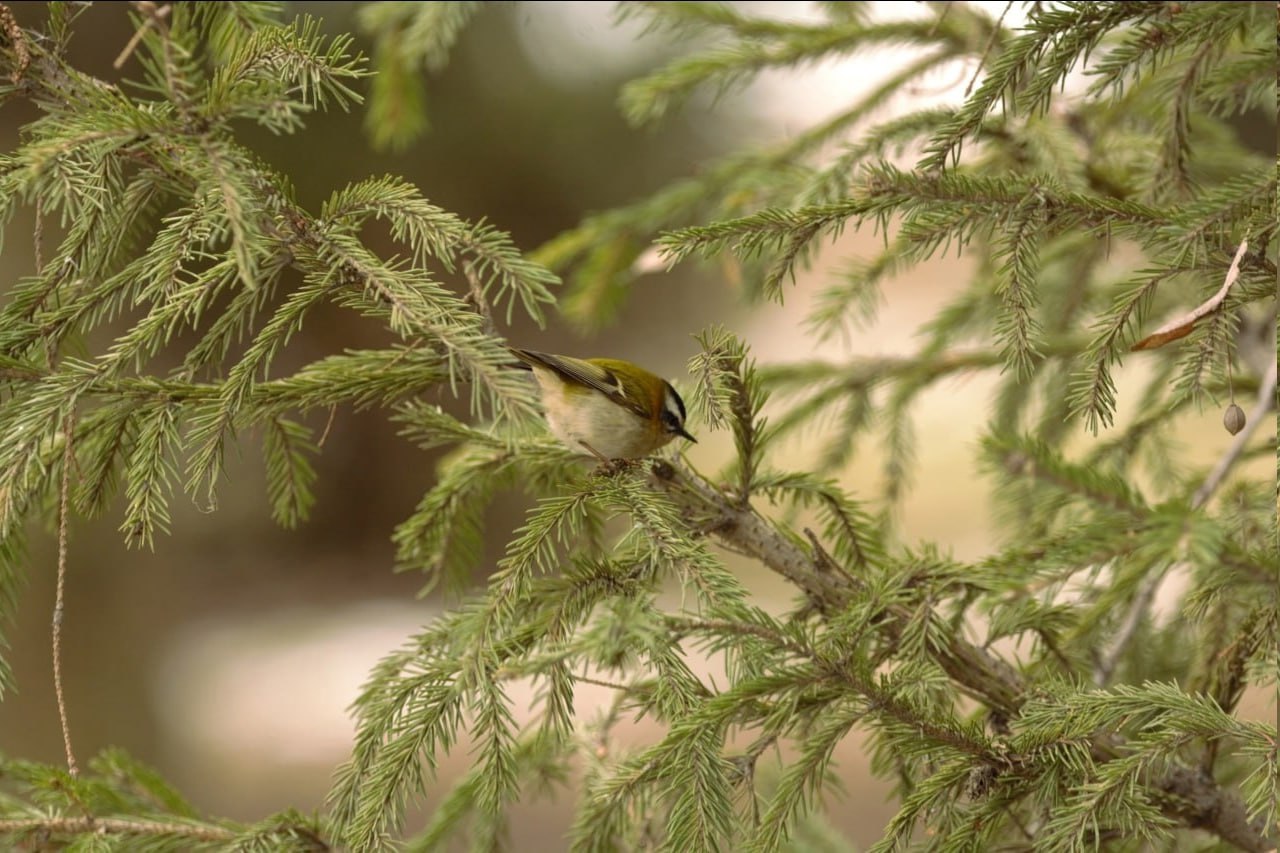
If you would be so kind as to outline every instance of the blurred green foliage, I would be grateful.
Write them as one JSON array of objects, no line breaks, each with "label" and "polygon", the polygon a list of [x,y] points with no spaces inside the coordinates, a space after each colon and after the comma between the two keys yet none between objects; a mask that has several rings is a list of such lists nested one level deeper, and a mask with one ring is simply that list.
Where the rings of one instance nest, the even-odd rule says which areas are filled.
[{"label": "blurred green foliage", "polygon": [[[1025,847],[1050,850],[1190,844],[1198,831],[1247,851],[1276,844],[1276,728],[1237,713],[1249,686],[1275,687],[1279,665],[1274,486],[1238,464],[1276,443],[1252,437],[1275,401],[1275,363],[1241,358],[1250,328],[1275,328],[1276,173],[1239,130],[1275,101],[1270,9],[1261,3],[1028,5],[1017,28],[975,4],[933,4],[915,18],[876,19],[865,4],[818,3],[804,20],[718,3],[625,3],[618,20],[662,41],[664,61],[620,86],[618,119],[582,123],[580,107],[612,99],[623,72],[566,96],[542,85],[512,36],[523,5],[372,4],[327,27],[271,4],[136,4],[116,64],[74,52],[97,15],[117,21],[122,7],[3,7],[4,105],[18,107],[20,132],[0,162],[0,213],[30,216],[33,252],[0,305],[0,590],[7,613],[18,611],[32,521],[56,528],[54,670],[65,763],[5,758],[2,833],[17,844],[138,849],[434,849],[458,837],[486,850],[523,840],[508,831],[512,805],[531,793],[575,789],[575,849],[772,849],[835,844],[821,808],[835,749],[855,731],[866,737],[874,772],[894,782],[898,810],[875,849]],[[316,454],[365,468],[378,438],[327,445],[334,421],[365,411],[430,455],[435,475],[394,526],[395,564],[460,589],[492,565],[486,581],[376,665],[355,704],[356,740],[318,819],[287,809],[254,825],[206,818],[149,769],[113,750],[78,768],[60,667],[71,517],[110,518],[125,544],[151,549],[180,531],[177,497],[218,508],[241,446],[261,447],[265,515],[286,527],[305,524],[328,477]],[[588,469],[543,432],[531,386],[508,367],[506,340],[545,326],[553,309],[574,328],[658,346],[697,328],[667,298],[699,257],[729,273],[752,310],[763,312],[848,227],[875,229],[884,249],[825,278],[808,323],[818,337],[867,321],[890,277],[959,247],[975,272],[931,318],[914,355],[757,365],[742,337],[718,323],[699,334],[690,402],[706,429],[732,432],[733,460],[710,476],[679,457]],[[942,543],[902,541],[893,514],[914,479],[913,405],[943,377],[975,370],[997,374],[996,397],[976,455],[1005,517],[1004,538],[979,559],[961,562]],[[763,73],[905,43],[914,57],[821,121],[763,146],[748,141],[696,172],[694,142],[656,151],[624,125],[670,124],[707,91],[723,97]],[[1204,471],[1179,446],[1178,420],[1207,397],[1256,393],[1245,427]],[[1119,419],[1116,374],[1156,313],[1188,313],[1181,343],[1151,352],[1134,417]],[[956,64],[980,70],[960,105],[885,115],[897,94]],[[876,432],[884,443],[882,487],[857,498],[831,476]],[[423,803],[441,760],[463,748],[475,762],[406,840],[407,812]],[[780,577],[796,600],[763,606],[725,558],[731,553]],[[500,495],[517,487],[537,501],[504,547],[488,512]],[[776,452],[779,440],[823,424],[815,466],[797,468]],[[1174,620],[1156,618],[1155,594],[1171,574],[1186,575]],[[633,747],[615,737],[624,716],[653,722],[657,741]],[[604,715],[584,720],[576,696],[586,686],[610,691]],[[532,719],[519,717],[515,683],[534,684]],[[678,267],[660,286],[640,284],[658,264]],[[372,40],[372,67],[359,55],[351,28]],[[693,648],[715,661],[715,676],[691,666]]]}]

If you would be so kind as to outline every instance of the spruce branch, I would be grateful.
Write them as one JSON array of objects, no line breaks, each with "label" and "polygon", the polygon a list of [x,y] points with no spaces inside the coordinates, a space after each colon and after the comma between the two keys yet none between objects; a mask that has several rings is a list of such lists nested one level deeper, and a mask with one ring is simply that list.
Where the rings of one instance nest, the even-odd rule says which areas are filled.
[{"label": "spruce branch", "polygon": [[[1239,459],[1246,445],[1259,425],[1274,406],[1277,377],[1276,367],[1273,362],[1263,381],[1253,408],[1249,414],[1244,429],[1237,433],[1228,447],[1190,499],[1190,511],[1198,511],[1205,505]],[[1166,576],[1166,571],[1152,571],[1144,579],[1135,594],[1128,610],[1108,649],[1100,655],[1094,669],[1093,679],[1095,684],[1104,685],[1108,682],[1118,663],[1128,650],[1143,619],[1148,616],[1155,595]]]},{"label": "spruce branch", "polygon": [[[642,125],[659,119],[685,102],[696,88],[706,85],[713,86],[720,95],[742,85],[767,68],[792,66],[824,56],[841,55],[885,43],[932,43],[937,34],[928,39],[923,21],[907,21],[869,25],[855,20],[814,27],[801,24],[769,23],[770,33],[755,31],[746,38],[715,47],[699,55],[676,61],[647,77],[631,82],[624,87],[620,100],[623,113],[633,125]],[[643,7],[650,12],[665,12],[659,4]]]},{"label": "spruce branch", "polygon": [[1116,5],[1091,3],[1077,6],[1042,10],[1031,18],[1022,35],[1009,40],[989,67],[976,91],[966,101],[963,109],[934,136],[919,167],[929,171],[945,169],[949,160],[958,160],[961,146],[1002,101],[1014,101],[1024,112],[1042,109],[1061,79],[1109,33],[1121,26],[1167,13],[1164,3],[1135,3]]},{"label": "spruce branch", "polygon": [[250,824],[203,817],[151,768],[144,766],[117,749],[108,749],[93,757],[80,775],[73,776],[63,769],[0,757],[6,780],[6,813],[0,820],[0,841],[19,850],[32,844],[59,846],[94,844],[118,848],[156,850],[272,850],[314,853],[333,849],[319,821],[289,810]]},{"label": "spruce branch", "polygon": [[391,2],[365,5],[358,10],[358,23],[361,30],[375,40],[373,63],[374,75],[369,107],[363,124],[375,148],[403,150],[429,129],[430,123],[426,108],[425,88],[418,71],[436,72],[442,68],[465,27],[484,5],[476,2],[450,2],[422,3]]},{"label": "spruce branch", "polygon": [[[472,843],[484,847],[500,846],[502,837],[497,828],[478,820],[481,803],[481,793],[486,783],[484,766],[475,766],[448,793],[433,814],[430,823],[421,833],[407,842],[403,849],[415,853],[442,849],[453,836],[459,835],[469,820],[472,828]],[[522,736],[514,746],[513,761],[523,782],[554,784],[564,782],[558,760],[564,758],[564,750],[560,746],[532,736]]]},{"label": "spruce branch", "polygon": [[[634,120],[665,115],[702,89],[727,91],[769,68],[799,66],[905,40],[920,54],[863,95],[763,151],[739,151],[627,207],[595,215],[536,255],[572,278],[560,311],[584,327],[608,323],[638,275],[697,256],[732,266],[750,299],[773,298],[845,228],[869,225],[886,238],[879,254],[840,262],[810,319],[825,334],[868,318],[896,276],[956,247],[975,273],[926,324],[915,354],[756,368],[745,345],[726,331],[705,333],[692,390],[692,416],[733,431],[735,462],[713,479],[682,462],[639,461],[589,473],[547,436],[528,431],[536,405],[494,328],[520,311],[541,326],[558,280],[484,220],[464,221],[390,175],[338,188],[315,213],[240,140],[244,123],[278,134],[299,132],[310,111],[355,105],[364,61],[307,17],[283,25],[271,4],[134,4],[135,35],[120,54],[133,81],[123,87],[81,72],[68,57],[76,5],[52,5],[46,34],[24,31],[0,4],[0,101],[28,98],[40,113],[0,162],[0,221],[34,209],[36,271],[11,283],[0,321],[0,613],[15,610],[29,519],[54,519],[59,537],[58,600],[67,574],[67,518],[102,513],[120,494],[126,539],[148,545],[169,526],[174,484],[211,502],[226,447],[259,432],[272,514],[286,526],[305,517],[313,480],[310,412],[385,407],[414,446],[443,454],[433,483],[394,534],[398,562],[461,589],[493,545],[488,508],[502,490],[517,489],[534,503],[481,592],[465,598],[376,665],[354,706],[358,735],[330,796],[332,831],[289,812],[250,827],[203,818],[153,774],[110,755],[78,773],[59,694],[68,768],[0,760],[8,784],[0,833],[6,843],[172,849],[370,849],[394,844],[445,754],[472,747],[474,762],[409,847],[431,849],[465,833],[481,849],[507,845],[512,803],[584,775],[571,839],[579,849],[780,849],[809,842],[804,830],[834,779],[831,760],[855,728],[871,743],[874,773],[898,777],[899,810],[877,850],[925,839],[940,849],[1185,843],[1194,828],[1244,850],[1275,847],[1276,730],[1234,715],[1241,690],[1274,675],[1275,575],[1271,486],[1243,476],[1242,463],[1269,449],[1246,436],[1224,448],[1210,471],[1189,469],[1177,444],[1180,418],[1206,389],[1260,394],[1247,426],[1256,431],[1274,398],[1275,366],[1219,375],[1259,304],[1274,301],[1275,167],[1234,131],[1240,112],[1274,102],[1274,63],[1260,4],[1031,4],[1021,30],[969,4],[942,4],[923,20],[880,24],[859,4],[821,3],[804,23],[702,2],[627,5],[670,44],[690,35],[704,39],[623,93]],[[970,563],[949,557],[943,543],[894,543],[888,515],[929,432],[912,419],[918,399],[944,377],[1001,368],[983,450],[1011,539]],[[378,43],[371,122],[384,118],[382,142],[404,141],[425,127],[417,72],[438,70],[481,4],[382,4],[359,13]],[[1121,399],[1123,358],[1146,314],[1195,303],[1244,236],[1231,298],[1200,318],[1181,357],[1153,351],[1132,405]],[[343,351],[281,369],[305,322],[327,306],[375,320],[400,340],[384,349]],[[957,60],[977,67],[962,105],[882,119],[897,95]],[[862,431],[884,429],[887,505],[855,499],[838,481]],[[799,592],[791,612],[766,613],[720,552],[746,556]],[[816,473],[777,469],[773,441],[831,420]],[[1169,624],[1147,618],[1154,592],[1173,566],[1185,566],[1190,585]],[[600,720],[579,735],[579,684],[615,692]],[[1066,454],[1075,424],[1110,429],[1118,408],[1139,413],[1078,453]],[[418,398],[441,390],[471,396],[472,424]],[[656,728],[656,742],[629,752],[617,728],[631,714]],[[1079,70],[1096,82],[1084,93],[1060,93]],[[772,791],[761,767],[774,751],[781,767]],[[1209,641],[1189,650],[1186,626]]]},{"label": "spruce branch", "polygon": [[[704,521],[706,531],[736,552],[752,556],[802,589],[817,611],[829,619],[858,597],[860,582],[845,574],[835,574],[822,570],[822,557],[808,553],[748,507],[739,506],[729,494],[717,488],[688,467],[678,464],[658,463],[652,466],[649,481],[652,487],[668,495],[679,508]],[[997,657],[953,634],[926,650],[961,690],[987,704],[995,712],[1016,719],[1029,697],[1023,677]],[[1242,819],[1245,812],[1237,794],[1223,789],[1211,780],[1203,778],[1178,801],[1166,800],[1159,805],[1162,812],[1190,826],[1207,829],[1248,850],[1264,849],[1266,831]],[[1175,763],[1152,781],[1158,791],[1182,789],[1193,773]],[[911,613],[890,608],[886,612],[880,629],[894,635],[910,622]],[[1113,740],[1110,745],[1099,746],[1108,754],[1118,742]]]},{"label": "spruce branch", "polygon": [[167,819],[96,817],[0,819],[0,836],[18,839],[37,838],[82,839],[95,836],[116,839],[123,844],[155,845],[170,849],[269,849],[286,853],[326,853],[334,848],[311,826],[302,822],[292,826],[283,821],[244,831],[210,823],[184,822]]},{"label": "spruce branch", "polygon": [[[817,611],[830,615],[844,609],[855,595],[858,582],[845,575],[832,574],[823,570],[820,557],[806,553],[799,543],[785,536],[750,505],[740,506],[726,493],[688,467],[658,462],[652,469],[649,481],[654,488],[670,497],[677,507],[705,520],[707,532],[740,553],[751,556],[798,587]],[[1021,700],[1022,680],[1005,664],[985,651],[954,637],[942,647],[929,649],[939,664],[964,688],[1000,709],[1014,711]],[[891,616],[904,623],[911,618],[908,612],[898,611]]]},{"label": "spruce branch", "polygon": [[713,429],[727,425],[733,432],[739,469],[738,493],[744,504],[753,492],[755,478],[761,463],[765,424],[759,413],[767,401],[767,395],[743,344],[723,329],[713,329],[698,337],[702,352],[691,361],[691,371],[697,376],[699,386],[696,398],[705,419]]},{"label": "spruce branch", "polygon": [[[1035,235],[1055,235],[1082,229],[1100,235],[1115,232],[1147,242],[1172,220],[1165,212],[1141,204],[1066,190],[1048,176],[989,178],[955,171],[941,174],[905,172],[887,164],[868,167],[849,193],[840,201],[789,209],[770,208],[742,217],[679,230],[663,235],[658,244],[667,262],[674,265],[694,255],[712,256],[730,251],[745,259],[773,258],[770,281],[779,282],[802,262],[814,240],[836,238],[851,222],[856,225],[870,221],[886,232],[890,216],[905,213],[900,236],[914,257],[924,257],[949,244],[965,245],[976,238],[1013,226],[1018,216],[1030,210],[1043,225],[1034,230]],[[1030,271],[1024,259],[1016,268],[1025,275]]]},{"label": "spruce branch", "polygon": [[1089,95],[1097,96],[1112,91],[1118,94],[1127,85],[1133,86],[1145,76],[1158,76],[1171,66],[1175,71],[1190,58],[1198,54],[1204,44],[1213,44],[1219,49],[1244,34],[1252,35],[1259,11],[1258,7],[1227,5],[1213,8],[1191,7],[1177,10],[1177,14],[1160,14],[1124,31],[1122,37],[1095,64]]},{"label": "spruce branch", "polygon": [[[865,709],[858,715],[883,717],[914,731],[935,745],[992,761],[999,760],[992,746],[974,731],[963,727],[952,719],[940,724],[894,692],[893,680],[875,681],[847,660],[834,660],[810,644],[783,634],[769,626],[748,622],[669,617],[664,621],[682,636],[702,634],[758,637],[812,664],[812,679],[848,685],[865,704]],[[758,686],[750,685],[743,690],[757,690]]]},{"label": "spruce branch", "polygon": [[[638,203],[587,218],[580,226],[551,240],[533,253],[533,258],[555,270],[564,269],[576,263],[568,291],[560,302],[561,310],[582,327],[595,328],[614,319],[626,287],[643,270],[643,254],[664,229],[694,221],[740,214],[745,203],[766,203],[772,198],[789,201],[798,193],[805,202],[825,202],[824,193],[843,188],[850,170],[876,150],[877,129],[869,127],[866,148],[857,146],[819,179],[806,164],[820,157],[823,149],[882,108],[897,90],[953,58],[965,45],[948,41],[946,46],[912,63],[883,82],[855,104],[824,121],[764,150],[735,154],[706,168],[699,176],[677,181]],[[765,296],[777,299],[788,270],[778,265],[761,288]],[[917,123],[916,134],[924,132],[929,126]],[[905,131],[888,135],[893,138],[907,135]]]},{"label": "spruce branch", "polygon": [[1159,806],[1165,814],[1178,819],[1188,826],[1210,832],[1242,850],[1258,853],[1276,849],[1279,834],[1273,824],[1269,826],[1251,817],[1245,805],[1235,793],[1206,780],[1205,774],[1197,769],[1175,765],[1168,768],[1155,782],[1160,795]]},{"label": "spruce branch", "polygon": [[230,830],[214,826],[189,825],[181,823],[98,817],[65,818],[0,819],[0,835],[20,837],[37,834],[74,837],[96,834],[141,838],[159,836],[174,839],[186,839],[192,842],[223,842],[232,840],[236,834]]},{"label": "spruce branch", "polygon": [[484,333],[482,318],[467,309],[464,301],[437,284],[422,270],[383,262],[356,240],[316,222],[292,204],[285,211],[285,226],[292,234],[295,253],[327,270],[324,285],[342,290],[346,303],[384,317],[395,332],[412,340],[424,333],[430,341],[438,341],[449,367],[450,386],[455,390],[462,379],[472,383],[472,411],[480,412],[486,391],[492,397],[493,411],[505,417],[519,418],[533,413],[533,403],[527,384],[507,368],[509,361],[504,345]]},{"label": "spruce branch", "polygon": [[1190,165],[1191,143],[1190,124],[1195,95],[1206,66],[1220,54],[1222,44],[1211,39],[1205,39],[1187,60],[1183,72],[1174,89],[1173,108],[1168,114],[1168,128],[1158,167],[1161,174],[1169,177],[1159,188],[1170,195],[1186,193],[1190,186]]},{"label": "spruce branch", "polygon": [[1083,416],[1087,428],[1096,435],[1100,427],[1111,426],[1116,401],[1116,392],[1111,370],[1128,348],[1127,339],[1133,335],[1143,319],[1147,305],[1162,281],[1172,275],[1172,271],[1153,271],[1118,295],[1105,314],[1095,322],[1096,335],[1082,356],[1089,366],[1072,376],[1067,398],[1072,416]]}]

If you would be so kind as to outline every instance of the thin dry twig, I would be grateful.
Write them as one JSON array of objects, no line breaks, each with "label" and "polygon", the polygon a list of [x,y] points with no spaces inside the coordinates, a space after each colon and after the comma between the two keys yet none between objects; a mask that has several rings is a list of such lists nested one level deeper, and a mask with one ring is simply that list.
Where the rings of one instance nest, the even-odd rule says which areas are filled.
[{"label": "thin dry twig", "polygon": [[1004,20],[1013,5],[1013,0],[1009,0],[992,30],[973,75],[966,86],[964,93],[965,98],[969,97],[994,46],[1001,29]]},{"label": "thin dry twig", "polygon": [[317,447],[324,447],[333,425],[336,419],[337,405],[330,406],[325,425],[321,435],[317,442]]},{"label": "thin dry twig", "polygon": [[52,660],[55,695],[69,774],[75,778],[79,772],[72,745],[62,678],[62,628],[64,619],[68,545],[70,475],[74,460],[73,452],[74,410],[70,410],[65,420],[63,430],[64,435],[63,461],[60,487],[59,506],[57,569],[55,600],[52,621]]},{"label": "thin dry twig", "polygon": [[158,24],[172,11],[169,3],[157,8],[154,2],[137,2],[132,5],[147,16],[143,22],[138,28],[117,57],[113,62],[113,68],[120,70],[135,50],[147,31],[153,26]]},{"label": "thin dry twig", "polygon": [[33,255],[36,273],[42,272],[44,267],[43,250],[43,197],[37,196],[35,200],[34,211],[33,238]]},{"label": "thin dry twig", "polygon": [[631,692],[630,688],[623,685],[614,685],[604,682],[595,682],[588,680],[584,677],[576,677],[585,683],[596,683],[617,690],[604,716],[599,723],[599,727],[594,739],[593,757],[598,761],[603,761],[610,756],[610,739],[613,729],[621,719],[623,708]]},{"label": "thin dry twig", "polygon": [[1117,631],[1109,648],[1096,659],[1092,676],[1095,686],[1104,687],[1110,680],[1121,658],[1133,639],[1137,629],[1150,607],[1157,590],[1168,574],[1169,566],[1151,572],[1143,579],[1135,593],[1125,617]]},{"label": "thin dry twig", "polygon": [[634,688],[625,684],[596,678],[581,674],[571,674],[571,678],[576,682],[606,688],[613,690],[627,692],[631,692]]},{"label": "thin dry twig", "polygon": [[1157,348],[1186,336],[1191,332],[1199,320],[1221,306],[1231,288],[1238,279],[1240,264],[1248,247],[1248,240],[1244,239],[1240,243],[1220,289],[1212,296],[1190,311],[1168,322],[1152,333],[1130,347],[1132,351],[1138,351]]},{"label": "thin dry twig", "polygon": [[947,3],[943,8],[941,12],[933,22],[926,36],[927,39],[932,39],[945,19],[950,13],[952,9],[952,3]]},{"label": "thin dry twig", "polygon": [[1277,364],[1273,360],[1259,388],[1254,405],[1247,417],[1244,427],[1234,436],[1231,444],[1219,459],[1205,480],[1193,496],[1191,505],[1194,510],[1203,506],[1222,483],[1231,469],[1241,456],[1248,441],[1258,427],[1263,422],[1272,406],[1277,385]]}]

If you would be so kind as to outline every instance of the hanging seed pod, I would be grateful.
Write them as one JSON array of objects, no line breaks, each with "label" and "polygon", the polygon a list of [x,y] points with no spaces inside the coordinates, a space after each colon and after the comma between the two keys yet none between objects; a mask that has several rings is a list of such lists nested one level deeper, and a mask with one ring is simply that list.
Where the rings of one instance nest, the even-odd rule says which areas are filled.
[{"label": "hanging seed pod", "polygon": [[1237,405],[1233,403],[1224,411],[1223,422],[1224,426],[1229,433],[1233,435],[1237,434],[1245,425],[1246,421],[1246,417],[1242,409]]}]

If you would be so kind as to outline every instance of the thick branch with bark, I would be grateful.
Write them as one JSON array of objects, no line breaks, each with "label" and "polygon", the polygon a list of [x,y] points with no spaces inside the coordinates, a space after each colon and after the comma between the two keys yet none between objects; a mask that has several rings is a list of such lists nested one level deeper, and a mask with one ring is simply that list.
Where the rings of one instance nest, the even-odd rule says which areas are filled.
[{"label": "thick branch with bark", "polygon": [[[749,502],[744,504],[726,488],[722,490],[685,463],[654,462],[649,479],[651,486],[672,501],[689,518],[703,520],[703,528],[726,549],[752,557],[799,588],[822,619],[837,613],[862,594],[861,584],[851,572],[831,571],[831,558],[826,552],[810,552],[763,517]],[[1254,853],[1274,849],[1277,842],[1259,822],[1250,822],[1243,802],[1238,792],[1221,787],[1210,775],[1176,764],[1168,771],[1149,780],[1154,799],[1165,815],[1188,827],[1208,831],[1241,849]],[[991,653],[952,633],[945,644],[928,649],[959,690],[987,706],[993,714],[1011,722],[1028,698],[1026,681],[1011,665]],[[1123,753],[1125,740],[1114,734],[1100,733],[1095,742],[1094,757],[1102,762]],[[893,639],[910,614],[889,606],[880,625]]]}]

